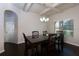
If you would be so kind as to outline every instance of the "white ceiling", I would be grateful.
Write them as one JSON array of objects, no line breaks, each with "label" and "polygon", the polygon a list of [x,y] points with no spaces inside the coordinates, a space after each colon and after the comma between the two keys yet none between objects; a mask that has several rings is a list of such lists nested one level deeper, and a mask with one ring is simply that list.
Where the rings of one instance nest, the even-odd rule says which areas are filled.
[{"label": "white ceiling", "polygon": [[53,15],[60,12],[64,11],[68,9],[79,5],[78,3],[15,3],[12,5],[16,6],[16,7],[21,9],[27,13],[27,12],[31,12],[36,13],[42,15],[48,16]]}]

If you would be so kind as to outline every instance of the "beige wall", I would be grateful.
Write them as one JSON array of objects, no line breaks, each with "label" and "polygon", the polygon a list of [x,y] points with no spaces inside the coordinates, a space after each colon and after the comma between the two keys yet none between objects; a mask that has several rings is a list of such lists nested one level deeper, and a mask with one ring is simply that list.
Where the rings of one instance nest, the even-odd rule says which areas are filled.
[{"label": "beige wall", "polygon": [[51,32],[54,33],[54,22],[60,20],[68,19],[69,18],[73,20],[74,24],[74,36],[72,37],[67,37],[65,38],[65,42],[75,45],[79,46],[79,6],[76,7],[72,8],[71,8],[63,12],[59,13],[55,15],[50,16],[50,20],[51,19],[48,24],[48,28],[50,28],[48,30],[51,34]]}]

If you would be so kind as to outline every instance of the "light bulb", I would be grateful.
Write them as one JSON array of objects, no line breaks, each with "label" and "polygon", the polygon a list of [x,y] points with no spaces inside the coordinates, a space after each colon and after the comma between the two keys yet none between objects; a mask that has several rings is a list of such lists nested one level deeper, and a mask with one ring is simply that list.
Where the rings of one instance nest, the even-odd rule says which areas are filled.
[{"label": "light bulb", "polygon": [[43,22],[43,20],[44,19],[40,18],[40,21]]},{"label": "light bulb", "polygon": [[45,17],[41,18],[44,20],[45,20]]},{"label": "light bulb", "polygon": [[46,18],[44,21],[47,22]]},{"label": "light bulb", "polygon": [[49,18],[45,19],[48,21],[49,21]]}]

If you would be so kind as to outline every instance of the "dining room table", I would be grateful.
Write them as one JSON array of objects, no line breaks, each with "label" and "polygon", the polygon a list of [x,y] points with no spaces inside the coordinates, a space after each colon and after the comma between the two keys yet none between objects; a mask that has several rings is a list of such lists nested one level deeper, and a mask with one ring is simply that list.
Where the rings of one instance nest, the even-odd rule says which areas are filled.
[{"label": "dining room table", "polygon": [[[43,51],[42,47],[42,43],[46,42],[47,40],[48,42],[48,36],[39,35],[39,37],[35,38],[31,36],[27,36],[27,39],[31,46],[31,48],[35,48],[36,50],[36,55],[37,53],[37,52],[40,48],[40,52],[42,55],[42,49]],[[33,51],[32,50],[32,52],[33,52]]]},{"label": "dining room table", "polygon": [[27,38],[29,42],[30,43],[35,44],[39,43],[39,44],[44,41],[48,40],[48,36],[39,35],[39,37],[35,38],[34,38],[31,36],[27,36]]},{"label": "dining room table", "polygon": [[[31,36],[27,36],[27,41],[30,43],[31,47],[35,48],[38,52],[38,49],[40,49],[40,50],[42,54],[43,49],[45,46],[46,46],[46,47],[47,49],[47,51],[51,49],[47,46],[51,45],[49,44],[50,42],[50,36],[53,35],[57,35],[55,34],[50,33],[50,34],[43,36],[45,35],[39,35],[39,37],[35,38]],[[48,44],[46,45],[46,44],[47,41]],[[45,45],[44,47],[43,44],[44,45]],[[39,47],[40,47],[41,48],[39,48]]]}]

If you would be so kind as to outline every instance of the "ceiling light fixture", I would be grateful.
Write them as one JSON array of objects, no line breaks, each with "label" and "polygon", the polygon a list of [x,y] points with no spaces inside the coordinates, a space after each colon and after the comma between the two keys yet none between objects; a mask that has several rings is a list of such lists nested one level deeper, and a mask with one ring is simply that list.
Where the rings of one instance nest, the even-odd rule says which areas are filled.
[{"label": "ceiling light fixture", "polygon": [[40,20],[42,22],[48,22],[49,20],[49,18],[43,17],[41,17]]}]

